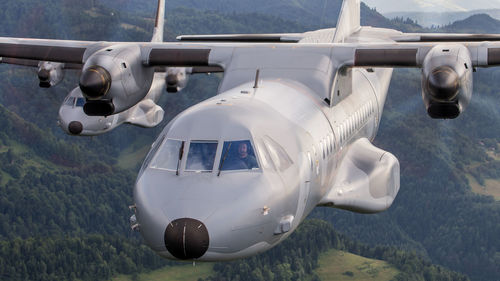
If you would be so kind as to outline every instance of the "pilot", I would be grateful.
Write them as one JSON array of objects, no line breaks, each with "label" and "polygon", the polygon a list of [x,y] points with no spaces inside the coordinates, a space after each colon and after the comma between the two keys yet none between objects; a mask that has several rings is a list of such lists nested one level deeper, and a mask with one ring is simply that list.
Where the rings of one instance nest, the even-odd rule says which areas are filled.
[{"label": "pilot", "polygon": [[257,163],[256,158],[248,153],[248,147],[247,143],[243,143],[245,142],[241,143],[240,143],[238,147],[238,152],[239,160],[240,160],[245,164],[247,169],[250,169],[255,168],[258,166]]}]

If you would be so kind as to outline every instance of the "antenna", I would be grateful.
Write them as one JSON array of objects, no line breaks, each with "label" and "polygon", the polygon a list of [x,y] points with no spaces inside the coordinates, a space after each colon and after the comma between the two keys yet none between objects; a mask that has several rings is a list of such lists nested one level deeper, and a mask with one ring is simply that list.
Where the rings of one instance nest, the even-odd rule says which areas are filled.
[{"label": "antenna", "polygon": [[255,83],[253,88],[256,89],[258,88],[259,79],[260,73],[260,69],[257,69],[256,72]]},{"label": "antenna", "polygon": [[320,28],[323,28],[325,16],[328,3],[328,0],[325,0],[324,5],[322,12],[322,14],[320,20]]}]

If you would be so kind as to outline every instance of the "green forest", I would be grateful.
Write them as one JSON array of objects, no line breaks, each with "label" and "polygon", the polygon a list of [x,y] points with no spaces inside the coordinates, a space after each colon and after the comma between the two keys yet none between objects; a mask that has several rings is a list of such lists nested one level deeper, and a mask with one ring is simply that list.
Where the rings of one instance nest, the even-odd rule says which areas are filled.
[{"label": "green forest", "polygon": [[[318,265],[318,256],[330,249],[339,249],[363,256],[387,261],[399,270],[395,280],[498,280],[500,274],[500,203],[493,197],[473,193],[472,179],[480,189],[486,182],[500,180],[500,159],[497,155],[500,132],[498,128],[500,117],[498,93],[500,69],[478,69],[474,77],[474,96],[467,110],[456,120],[432,120],[426,114],[420,91],[420,72],[416,70],[396,70],[375,145],[396,155],[401,162],[401,189],[393,206],[386,212],[376,215],[360,215],[329,208],[317,208],[294,234],[277,247],[258,256],[235,262],[214,264],[214,274],[206,280],[319,280],[314,270]],[[68,72],[63,84],[51,89],[40,89],[34,69],[2,65],[0,72],[0,280],[107,280],[118,274],[132,275],[176,264],[162,259],[142,244],[140,236],[128,228],[134,180],[144,155],[136,151],[146,151],[164,125],[184,109],[213,95],[222,76],[193,76],[186,90],[175,95],[165,94],[161,101],[166,114],[164,123],[154,129],[143,129],[124,125],[109,134],[92,138],[67,137],[56,125],[57,111],[66,94],[78,84],[78,72]],[[119,41],[150,41],[155,3],[143,5],[137,0],[89,0],[76,2],[67,0],[4,0],[0,5],[0,36]],[[167,13],[166,38],[171,41],[179,34],[300,32],[334,25],[341,1],[331,1],[323,14],[322,1],[288,1],[259,1],[258,9],[248,9],[250,2],[215,0],[207,7],[206,1],[173,1]],[[388,20],[363,4],[362,15],[364,24],[410,31],[500,33],[500,22],[483,15],[436,30],[423,29],[409,19]],[[270,9],[278,9],[280,14],[269,14]]]}]

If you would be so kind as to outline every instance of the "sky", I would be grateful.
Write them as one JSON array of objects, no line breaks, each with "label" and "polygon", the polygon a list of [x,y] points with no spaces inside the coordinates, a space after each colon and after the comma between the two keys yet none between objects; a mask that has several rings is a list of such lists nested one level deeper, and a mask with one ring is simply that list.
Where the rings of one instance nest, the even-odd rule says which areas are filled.
[{"label": "sky", "polygon": [[371,7],[376,7],[378,11],[382,13],[406,11],[429,11],[433,12],[456,11],[463,11],[483,9],[500,9],[500,0],[361,0]]}]

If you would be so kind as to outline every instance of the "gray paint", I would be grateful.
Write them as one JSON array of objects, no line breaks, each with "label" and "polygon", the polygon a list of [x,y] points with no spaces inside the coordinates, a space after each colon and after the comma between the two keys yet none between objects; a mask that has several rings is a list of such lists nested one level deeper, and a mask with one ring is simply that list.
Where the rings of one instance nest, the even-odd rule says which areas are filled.
[{"label": "gray paint", "polygon": [[[399,189],[399,162],[393,155],[370,144],[378,130],[392,73],[392,67],[423,67],[424,78],[437,67],[445,65],[453,68],[460,80],[460,93],[457,101],[462,111],[470,99],[472,86],[471,69],[496,64],[500,43],[469,40],[447,46],[452,50],[448,55],[435,54],[444,48],[440,44],[417,41],[428,39],[421,34],[406,34],[393,30],[359,26],[360,0],[345,0],[337,29],[327,29],[297,34],[270,35],[273,40],[280,38],[280,43],[251,43],[248,36],[219,36],[212,39],[236,41],[229,43],[212,42],[192,43],[159,43],[160,22],[151,43],[90,42],[1,38],[5,54],[19,59],[10,46],[21,46],[25,51],[21,59],[40,60],[40,54],[57,47],[63,50],[86,49],[75,58],[60,57],[62,64],[82,59],[85,69],[94,64],[106,67],[114,80],[109,93],[121,113],[106,117],[86,117],[74,110],[60,113],[63,128],[71,121],[84,121],[83,128],[110,122],[110,127],[92,127],[91,131],[101,133],[124,122],[150,126],[157,125],[149,117],[163,111],[155,103],[165,84],[165,76],[153,75],[155,67],[186,66],[181,72],[189,73],[189,67],[205,66],[225,72],[216,96],[186,110],[173,119],[163,130],[153,147],[157,149],[164,139],[184,140],[184,151],[178,171],[153,168],[148,165],[158,152],[154,149],[147,157],[134,188],[135,216],[131,220],[134,229],[140,230],[146,244],[164,258],[175,259],[166,247],[165,230],[170,229],[168,243],[183,241],[179,236],[183,226],[192,230],[198,222],[208,231],[209,248],[197,261],[217,261],[244,258],[267,250],[287,238],[316,206],[327,206],[365,213],[377,213],[390,207]],[[251,170],[218,171],[224,141],[238,141],[251,140],[260,168]],[[191,141],[217,141],[218,145],[212,172],[192,172],[184,169]],[[186,248],[195,253],[204,252],[205,241],[197,240]],[[78,87],[70,95],[82,96]],[[127,70],[119,69],[122,62],[127,62]],[[187,237],[196,237],[197,233],[189,231]],[[424,103],[430,97],[424,92]],[[471,65],[462,69],[463,63]]]}]

